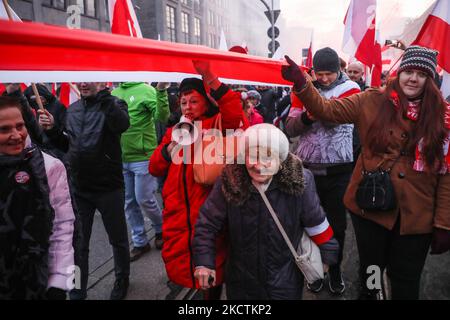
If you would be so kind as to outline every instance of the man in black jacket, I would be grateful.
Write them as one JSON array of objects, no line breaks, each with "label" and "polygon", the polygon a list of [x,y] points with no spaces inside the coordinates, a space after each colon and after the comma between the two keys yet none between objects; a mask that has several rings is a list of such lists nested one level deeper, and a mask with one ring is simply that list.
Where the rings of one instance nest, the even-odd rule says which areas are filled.
[{"label": "man in black jacket", "polygon": [[123,178],[120,139],[121,135],[130,126],[126,103],[110,94],[106,87],[105,83],[93,83],[83,82],[78,84],[82,98],[68,108],[64,125],[60,128],[54,126],[54,120],[51,114],[46,110],[39,110],[39,123],[45,130],[53,145],[67,153],[67,160],[73,183],[75,200],[81,221],[82,235],[82,242],[80,246],[75,248],[76,264],[81,268],[81,288],[71,291],[71,299],[85,299],[87,295],[89,244],[95,210],[101,213],[103,222],[113,249],[116,280],[111,295],[111,300],[119,300],[125,297],[128,289],[129,281],[129,245],[124,210],[124,182]]}]

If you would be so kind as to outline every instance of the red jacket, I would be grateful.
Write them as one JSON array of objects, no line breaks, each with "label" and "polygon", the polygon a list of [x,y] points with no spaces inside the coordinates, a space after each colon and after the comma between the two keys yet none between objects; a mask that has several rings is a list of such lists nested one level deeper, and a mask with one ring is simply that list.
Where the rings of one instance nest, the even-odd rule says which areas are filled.
[{"label": "red jacket", "polygon": [[255,108],[251,108],[248,118],[249,124],[251,126],[264,123],[264,120],[262,116]]},{"label": "red jacket", "polygon": [[[168,176],[162,191],[162,197],[164,202],[163,217],[163,237],[164,243],[162,254],[168,276],[171,281],[179,285],[190,288],[199,288],[198,283],[194,277],[194,270],[192,258],[192,242],[194,235],[194,229],[200,209],[208,196],[212,188],[198,184],[194,180],[192,164],[173,164],[162,149],[171,142],[172,128],[169,127],[161,143],[154,152],[150,160],[149,171],[153,176]],[[216,96],[222,116],[222,129],[248,128],[248,122],[243,113],[240,94],[229,90],[221,97]],[[223,233],[216,242],[216,283],[220,285],[223,281],[223,272],[226,256],[226,244]],[[213,127],[216,116],[202,120],[202,129],[209,129]]]}]

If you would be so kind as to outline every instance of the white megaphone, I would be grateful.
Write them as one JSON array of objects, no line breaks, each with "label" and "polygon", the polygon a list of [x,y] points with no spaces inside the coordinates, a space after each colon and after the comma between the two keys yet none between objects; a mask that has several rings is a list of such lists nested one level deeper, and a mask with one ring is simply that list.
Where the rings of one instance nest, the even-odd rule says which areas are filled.
[{"label": "white megaphone", "polygon": [[172,141],[177,142],[179,145],[186,146],[192,145],[199,137],[199,130],[189,118],[182,116],[178,124],[173,128],[172,135]]}]

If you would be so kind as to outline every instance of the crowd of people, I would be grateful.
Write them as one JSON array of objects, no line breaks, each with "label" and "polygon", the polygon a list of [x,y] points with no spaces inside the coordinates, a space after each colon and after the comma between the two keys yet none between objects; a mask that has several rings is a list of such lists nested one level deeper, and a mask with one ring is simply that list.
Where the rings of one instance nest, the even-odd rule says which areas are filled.
[{"label": "crowd of people", "polygon": [[[334,49],[324,48],[315,52],[312,70],[304,70],[288,57],[280,72],[286,81],[293,83],[293,88],[275,88],[256,86],[231,86],[221,82],[207,61],[192,61],[202,79],[186,78],[179,84],[120,83],[114,90],[105,83],[82,82],[77,84],[81,99],[66,107],[42,84],[36,84],[43,108],[31,87],[22,92],[18,84],[8,83],[0,101],[0,275],[0,299],[61,299],[83,300],[87,298],[90,241],[95,212],[99,211],[113,251],[115,279],[110,298],[119,301],[127,296],[130,279],[130,264],[151,250],[152,245],[146,234],[144,219],[149,218],[155,234],[154,247],[160,250],[168,278],[175,286],[198,289],[204,300],[220,300],[224,283],[227,298],[236,300],[283,299],[302,299],[304,279],[261,194],[265,193],[293,246],[297,246],[305,233],[318,246],[327,277],[306,284],[309,291],[319,293],[326,285],[332,294],[341,295],[346,291],[342,265],[348,213],[354,228],[359,257],[360,299],[378,299],[380,289],[367,287],[368,269],[372,265],[388,272],[393,299],[419,299],[420,279],[428,253],[441,254],[450,250],[450,106],[438,89],[436,52],[422,47],[407,47],[396,75],[386,75],[382,88],[369,88],[364,80],[364,66],[357,61],[345,66]],[[181,147],[173,135],[181,120],[186,119],[203,130],[220,129],[222,138],[232,129],[240,143],[235,157],[243,160],[227,164],[212,185],[198,181],[195,164],[195,143]],[[356,196],[362,180],[377,172],[387,174],[392,185],[389,196],[393,199],[393,207],[367,210]],[[156,192],[162,192],[162,206],[157,202]],[[127,223],[132,233],[129,241]]]}]

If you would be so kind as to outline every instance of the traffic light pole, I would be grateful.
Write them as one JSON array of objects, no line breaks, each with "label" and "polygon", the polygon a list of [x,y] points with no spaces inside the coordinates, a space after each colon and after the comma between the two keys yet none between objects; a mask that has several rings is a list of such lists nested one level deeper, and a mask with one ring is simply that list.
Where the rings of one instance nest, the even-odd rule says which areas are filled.
[{"label": "traffic light pole", "polygon": [[275,26],[273,5],[274,0],[271,0],[271,3],[272,7],[270,8],[268,4],[267,4],[265,0],[260,0],[270,13],[271,20],[270,18],[272,32],[271,39],[271,55],[273,56],[275,52]]}]

